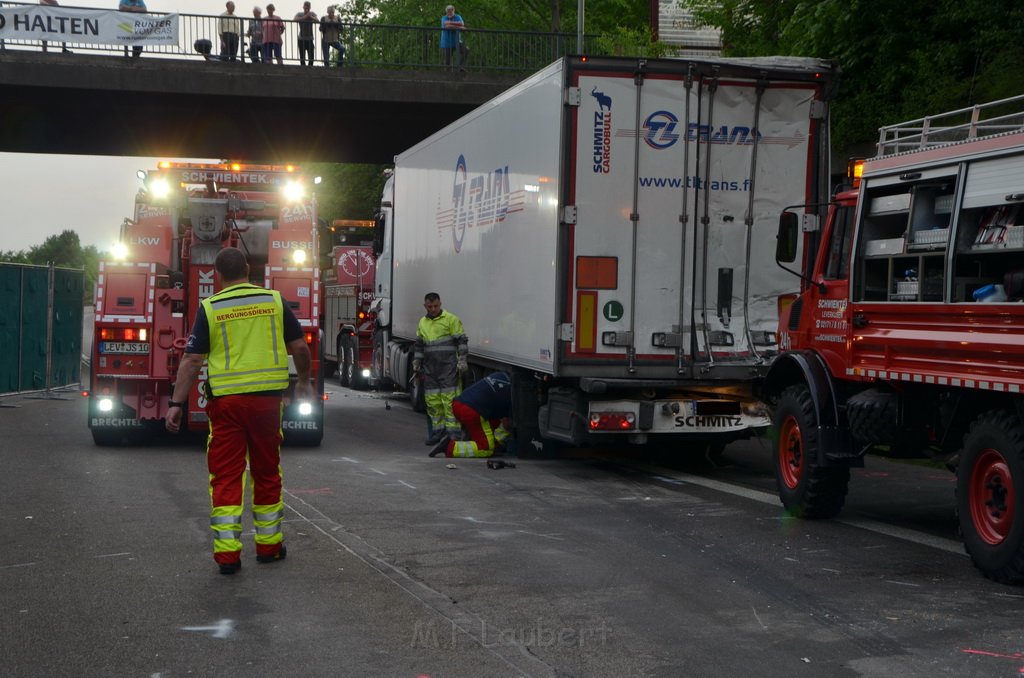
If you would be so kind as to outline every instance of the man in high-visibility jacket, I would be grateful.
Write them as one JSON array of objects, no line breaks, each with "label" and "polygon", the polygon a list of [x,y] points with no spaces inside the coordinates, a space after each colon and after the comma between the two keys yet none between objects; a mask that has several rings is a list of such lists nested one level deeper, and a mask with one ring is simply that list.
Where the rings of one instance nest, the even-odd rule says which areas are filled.
[{"label": "man in high-visibility jacket", "polygon": [[453,411],[469,440],[459,440],[452,438],[441,440],[428,455],[434,457],[442,454],[447,457],[490,457],[498,446],[506,442],[511,433],[504,423],[511,411],[511,383],[508,373],[496,371],[470,386],[453,400]]},{"label": "man in high-visibility jacket", "polygon": [[280,469],[282,395],[289,384],[287,353],[292,355],[297,373],[295,399],[311,399],[315,396],[310,380],[311,356],[300,325],[279,292],[249,284],[249,268],[244,254],[236,248],[224,248],[215,259],[215,278],[221,290],[201,303],[179,368],[165,423],[170,432],[179,430],[185,403],[205,360],[207,364],[207,380],[203,386],[210,429],[207,445],[211,503],[210,525],[214,535],[214,558],[222,574],[233,574],[241,567],[243,498],[247,461],[252,479],[252,503],[257,562],[268,564],[286,558],[281,525],[283,517],[282,483]]},{"label": "man in high-visibility jacket", "polygon": [[425,444],[432,445],[460,429],[452,411],[452,402],[461,390],[461,375],[468,370],[468,340],[461,321],[456,315],[442,309],[440,295],[432,292],[425,295],[424,304],[426,315],[419,320],[414,351],[413,371],[423,382],[424,398],[432,432]]}]

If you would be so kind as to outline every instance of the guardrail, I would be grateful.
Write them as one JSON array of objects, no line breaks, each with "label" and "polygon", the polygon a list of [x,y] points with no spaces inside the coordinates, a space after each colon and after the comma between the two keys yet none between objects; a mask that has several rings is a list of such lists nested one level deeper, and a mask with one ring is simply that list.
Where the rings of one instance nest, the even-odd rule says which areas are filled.
[{"label": "guardrail", "polygon": [[[426,27],[349,23],[342,23],[342,43],[345,49],[342,67],[347,68],[378,68],[428,70],[445,68],[440,47],[441,31],[439,27]],[[467,29],[461,32],[469,53],[463,68],[470,71],[533,72],[563,56],[577,53],[576,36],[571,34]],[[218,16],[187,14],[179,14],[178,45],[146,45],[141,58],[164,58],[220,61],[220,40],[217,28]],[[120,46],[53,42],[45,44],[38,40],[9,40],[0,41],[0,49],[42,51],[60,54],[62,47],[74,53],[106,54],[126,57],[132,50]],[[283,61],[287,64],[300,64],[297,40],[299,22],[284,19],[286,26],[282,48]],[[314,27],[314,66],[324,67],[319,29]],[[194,49],[197,40],[209,40],[213,48],[210,57],[205,57]],[[247,53],[248,43],[243,34],[237,62],[253,66]],[[29,3],[0,2],[0,7],[35,6]],[[237,14],[245,32],[251,16]],[[61,4],[66,9],[97,9],[93,8]],[[158,16],[166,13],[148,12]]]},{"label": "guardrail", "polygon": [[879,129],[878,155],[884,155],[925,149],[977,138],[1024,130],[1024,94],[1012,97],[976,105],[883,127]]}]

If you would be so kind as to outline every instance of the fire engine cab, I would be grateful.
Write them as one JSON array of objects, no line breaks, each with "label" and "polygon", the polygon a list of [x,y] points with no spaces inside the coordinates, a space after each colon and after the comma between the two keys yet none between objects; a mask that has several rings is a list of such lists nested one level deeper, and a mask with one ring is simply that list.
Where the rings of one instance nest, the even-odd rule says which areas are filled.
[{"label": "fire engine cab", "polygon": [[[95,301],[95,329],[89,397],[89,425],[96,445],[116,444],[161,432],[177,369],[200,302],[215,293],[214,259],[222,247],[237,247],[248,255],[251,283],[280,291],[301,324],[313,358],[312,374],[319,375],[319,320],[320,311],[316,201],[309,180],[293,165],[202,164],[162,162],[156,170],[138,172],[143,185],[136,196],[134,218],[125,220],[114,259],[100,262]],[[283,427],[286,443],[319,445],[323,434],[323,379],[316,375],[317,402],[293,402],[295,371],[289,357],[292,382],[286,394]],[[207,430],[205,367],[187,402],[186,418],[189,431]]]},{"label": "fire engine cab", "polygon": [[1024,95],[882,128],[876,157],[864,162],[858,186],[835,194],[827,220],[820,229],[809,206],[782,215],[776,257],[782,267],[792,267],[803,247],[799,294],[780,299],[780,343],[783,349],[766,376],[763,396],[774,404],[776,478],[782,504],[794,514],[812,519],[836,516],[844,504],[851,466],[860,466],[870,450],[900,457],[930,456],[956,472],[956,504],[965,546],[975,565],[989,578],[1003,583],[1024,584],[1024,227]]}]

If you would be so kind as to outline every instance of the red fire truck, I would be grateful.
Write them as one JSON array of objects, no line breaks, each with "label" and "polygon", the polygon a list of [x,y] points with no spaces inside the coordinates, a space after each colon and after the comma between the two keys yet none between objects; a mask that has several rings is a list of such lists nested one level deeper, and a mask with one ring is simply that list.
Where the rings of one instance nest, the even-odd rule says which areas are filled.
[{"label": "red fire truck", "polygon": [[332,374],[337,368],[341,385],[363,390],[368,384],[372,362],[373,333],[376,314],[370,312],[370,306],[375,297],[374,289],[376,266],[376,259],[373,253],[374,221],[336,220],[330,224],[335,245],[332,250],[330,267],[323,271],[324,286],[323,355],[326,374]]},{"label": "red fire truck", "polygon": [[[101,261],[96,287],[95,322],[88,415],[92,436],[97,445],[119,444],[126,439],[138,440],[161,429],[178,367],[200,301],[216,292],[213,264],[217,253],[226,246],[238,247],[248,255],[252,283],[279,290],[302,325],[314,359],[313,374],[319,375],[319,283],[316,203],[306,179],[297,167],[270,165],[163,163],[155,170],[138,173],[144,184],[136,197],[134,218],[124,222],[116,260]],[[292,401],[295,368],[289,357],[293,383],[287,394],[283,426],[286,443],[319,445],[323,434],[323,380],[316,378],[320,399],[312,403]],[[187,404],[186,420],[190,431],[207,430],[205,366]]]},{"label": "red fire truck", "polygon": [[836,515],[844,504],[851,466],[860,466],[870,450],[894,456],[925,456],[942,462],[957,473],[956,504],[965,546],[975,565],[989,578],[1003,583],[1024,584],[1024,303],[1024,109],[1024,96],[882,128],[877,156],[863,163],[859,185],[835,193],[826,222],[819,228],[809,207],[792,209],[781,219],[776,257],[781,266],[801,259],[799,295],[780,299],[780,353],[764,381],[764,397],[773,403],[773,422],[778,437],[775,450],[777,484],[784,507],[800,517],[825,518]]}]

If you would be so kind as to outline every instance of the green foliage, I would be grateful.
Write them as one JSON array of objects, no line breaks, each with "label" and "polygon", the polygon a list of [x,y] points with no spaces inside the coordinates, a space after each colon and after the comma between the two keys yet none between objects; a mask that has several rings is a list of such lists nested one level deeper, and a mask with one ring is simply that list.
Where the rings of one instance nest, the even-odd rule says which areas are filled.
[{"label": "green foliage", "polygon": [[[565,33],[576,33],[578,4],[575,0],[524,0],[518,3],[498,2],[494,0],[466,0],[466,2],[452,2],[469,29],[481,29]],[[355,0],[336,11],[348,21],[362,23],[440,27],[440,19],[448,2],[444,0],[436,4],[425,4],[417,0]],[[620,29],[639,30],[649,26],[649,4],[640,0],[587,0],[585,7],[584,27],[588,35],[613,33]]]},{"label": "green foliage", "polygon": [[604,55],[627,56],[654,58],[666,56],[672,51],[669,45],[653,40],[652,32],[649,27],[644,26],[636,29],[621,27],[616,27],[609,32],[603,33],[588,43],[588,47],[595,53]]},{"label": "green foliage", "polygon": [[0,251],[0,262],[5,263],[15,263],[26,264],[30,263],[27,253],[23,250],[16,251],[12,250]]},{"label": "green foliage", "polygon": [[321,183],[317,188],[317,199],[319,207],[319,218],[329,223],[337,219],[372,219],[379,208],[381,193],[386,178],[383,173],[385,166],[368,164],[339,164],[313,163],[304,165],[304,170],[311,175],[321,177]]},{"label": "green foliage", "polygon": [[834,145],[839,150],[876,139],[878,127],[1022,93],[1020,74],[1024,65],[1024,6],[1017,0],[906,0],[898,3],[873,0],[681,0],[704,24],[721,27],[726,56],[759,56],[776,54],[817,57],[836,60],[843,72],[832,112]]},{"label": "green foliage", "polygon": [[0,251],[0,262],[28,264],[44,266],[51,263],[58,267],[84,269],[84,303],[90,303],[93,298],[93,288],[98,272],[100,254],[95,246],[81,247],[78,234],[71,230],[65,230],[58,235],[51,235],[40,245],[33,246],[27,251]]}]

